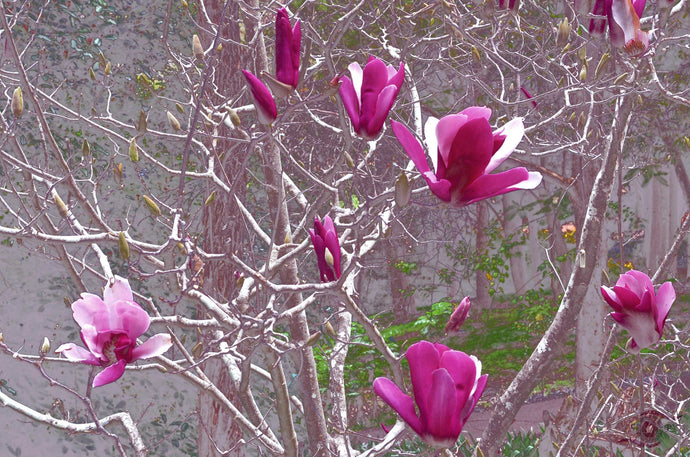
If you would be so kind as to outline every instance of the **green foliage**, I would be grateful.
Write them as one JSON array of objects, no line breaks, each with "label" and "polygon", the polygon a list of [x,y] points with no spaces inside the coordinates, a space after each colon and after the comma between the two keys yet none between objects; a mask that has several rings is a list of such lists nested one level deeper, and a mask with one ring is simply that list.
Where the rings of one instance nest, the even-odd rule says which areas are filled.
[{"label": "green foliage", "polygon": [[500,455],[512,457],[534,457],[538,456],[538,447],[539,438],[534,432],[518,433],[510,433],[509,431],[507,440]]}]

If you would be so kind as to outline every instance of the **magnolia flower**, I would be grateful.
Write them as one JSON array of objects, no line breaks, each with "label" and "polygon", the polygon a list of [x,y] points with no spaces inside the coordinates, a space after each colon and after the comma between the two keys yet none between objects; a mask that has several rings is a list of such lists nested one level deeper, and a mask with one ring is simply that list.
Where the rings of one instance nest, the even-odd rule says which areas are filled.
[{"label": "magnolia flower", "polygon": [[371,55],[363,70],[356,61],[348,66],[352,79],[345,76],[341,78],[342,83],[339,89],[340,96],[356,133],[365,138],[370,139],[375,138],[381,131],[386,118],[395,101],[404,79],[404,70],[402,61],[397,71],[390,65],[386,66],[382,61]]},{"label": "magnolia flower", "polygon": [[465,297],[451,315],[448,322],[445,327],[445,334],[455,334],[459,333],[460,328],[464,322],[468,314],[471,304],[469,297]]},{"label": "magnolia flower", "polygon": [[249,88],[252,100],[256,110],[259,121],[263,124],[268,125],[272,123],[277,117],[277,110],[275,102],[268,88],[255,76],[250,72],[246,70],[242,70]]},{"label": "magnolia flower", "polygon": [[511,154],[521,139],[524,132],[524,127],[521,118],[514,119],[493,133],[488,121],[492,111],[485,107],[470,107],[457,114],[446,116],[439,120],[430,116],[425,125],[425,141],[434,169],[433,173],[429,168],[423,147],[407,128],[396,121],[392,121],[393,132],[417,168],[422,174],[432,192],[442,200],[461,207],[477,201],[520,189],[533,189],[541,182],[542,176],[537,172],[528,172],[523,166],[499,173],[489,174]]},{"label": "magnolia flower", "polygon": [[515,10],[519,8],[519,2],[516,0],[499,0],[499,9],[506,9]]},{"label": "magnolia flower", "polygon": [[642,31],[640,27],[640,19],[646,4],[646,0],[596,0],[593,7],[592,13],[595,17],[590,20],[589,30],[592,35],[602,35],[607,21],[612,46],[622,48],[631,56],[636,56],[645,52],[649,44],[648,32]]},{"label": "magnolia flower", "polygon": [[340,259],[340,247],[336,229],[331,218],[326,216],[322,225],[317,217],[314,221],[314,229],[309,230],[310,235],[317,258],[321,281],[326,282],[334,281],[341,277]]},{"label": "magnolia flower", "polygon": [[[414,400],[403,392],[388,378],[381,377],[376,379],[373,385],[375,393],[397,412],[408,425],[426,442],[436,448],[448,448],[454,445],[480,397],[486,385],[487,375],[481,376],[481,363],[475,356],[469,356],[463,352],[452,350],[441,344],[422,341],[411,345],[406,354],[410,368],[410,374],[414,396]],[[414,412],[416,403],[418,413]]]},{"label": "magnolia flower", "polygon": [[601,291],[604,299],[615,311],[609,314],[618,323],[628,331],[632,337],[629,346],[632,352],[639,352],[640,349],[649,347],[655,344],[660,340],[667,315],[676,297],[674,288],[671,282],[663,283],[656,294],[650,278],[640,271],[631,270],[619,277],[613,289],[601,285]]},{"label": "magnolia flower", "polygon": [[301,28],[299,19],[292,29],[286,8],[282,8],[277,12],[275,28],[276,36],[275,53],[276,79],[282,83],[293,88],[297,87],[299,80],[300,48],[301,42]]},{"label": "magnolia flower", "polygon": [[81,298],[71,305],[74,319],[81,328],[81,338],[87,349],[72,343],[67,343],[60,346],[55,352],[61,353],[69,360],[105,367],[93,380],[93,388],[116,381],[124,374],[126,364],[141,359],[147,359],[163,354],[172,346],[170,334],[161,333],[153,336],[142,344],[137,345],[137,338],[147,331],[150,323],[148,314],[134,301],[131,289],[127,280],[116,275],[114,281],[105,286],[103,299],[93,294],[82,293]]}]

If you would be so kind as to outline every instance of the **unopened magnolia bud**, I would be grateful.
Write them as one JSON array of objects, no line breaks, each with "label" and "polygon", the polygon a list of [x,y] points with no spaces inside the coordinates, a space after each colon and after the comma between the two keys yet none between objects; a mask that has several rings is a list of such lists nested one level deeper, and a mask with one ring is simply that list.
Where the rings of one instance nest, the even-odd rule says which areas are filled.
[{"label": "unopened magnolia bud", "polygon": [[119,184],[122,184],[123,176],[123,168],[122,163],[118,163],[113,165],[113,172],[116,180],[117,180]]},{"label": "unopened magnolia bud", "polygon": [[344,152],[343,155],[348,166],[349,167],[352,169],[356,168],[355,167],[355,164],[351,156],[348,152]]},{"label": "unopened magnolia bud", "polygon": [[4,340],[2,332],[0,332],[0,343],[3,343]]},{"label": "unopened magnolia bud", "polygon": [[289,233],[286,233],[284,240],[284,244],[289,244],[291,242],[291,238]]},{"label": "unopened magnolia bud", "polygon": [[616,78],[614,82],[614,85],[622,84],[627,79],[628,75],[627,71]]},{"label": "unopened magnolia bud", "polygon": [[396,181],[395,186],[395,203],[402,208],[406,206],[409,202],[411,197],[411,190],[408,179],[405,172],[402,172]]},{"label": "unopened magnolia bud", "polygon": [[147,130],[147,118],[146,113],[142,110],[141,109],[139,116],[138,123],[136,127],[139,132],[146,132]]},{"label": "unopened magnolia bud", "polygon": [[160,209],[158,206],[152,199],[145,195],[142,196],[142,197],[153,216],[156,217],[160,216],[162,214]]},{"label": "unopened magnolia bud", "polygon": [[321,331],[317,331],[308,338],[306,342],[306,346],[313,346],[317,343],[321,336]]},{"label": "unopened magnolia bud", "polygon": [[563,48],[561,52],[561,54],[563,54],[567,53],[570,49],[570,43],[567,43]]},{"label": "unopened magnolia bud", "polygon": [[565,77],[563,76],[559,79],[558,83],[558,87],[561,88],[564,86],[565,81]]},{"label": "unopened magnolia bud", "polygon": [[217,48],[216,46],[216,51],[220,53],[221,52],[223,48],[222,43],[218,43]]},{"label": "unopened magnolia bud", "polygon": [[585,66],[583,66],[581,70],[579,75],[579,79],[584,82],[586,80],[587,76],[587,67]]},{"label": "unopened magnolia bud", "polygon": [[68,216],[68,210],[65,204],[61,198],[60,199],[59,195],[55,194],[54,196],[54,200],[59,213],[63,218],[67,218]]},{"label": "unopened magnolia bud", "polygon": [[71,303],[72,304],[69,298],[67,297],[63,297],[63,301],[67,307],[71,307]]},{"label": "unopened magnolia bud", "polygon": [[608,53],[604,53],[601,58],[595,70],[595,78],[597,78],[607,70],[609,61],[610,61],[610,54]]},{"label": "unopened magnolia bud", "polygon": [[335,331],[330,321],[326,321],[324,325],[324,330],[327,335],[335,339],[336,335]]},{"label": "unopened magnolia bud", "polygon": [[690,137],[686,136],[684,137],[684,141],[687,147],[690,148]]},{"label": "unopened magnolia bud", "polygon": [[48,338],[46,337],[44,337],[40,350],[42,354],[45,354],[49,352],[50,348],[50,342]]},{"label": "unopened magnolia bud", "polygon": [[105,66],[106,64],[106,59],[104,55],[101,50],[97,56],[97,60],[101,66]]},{"label": "unopened magnolia bud", "polygon": [[481,61],[481,55],[479,49],[474,46],[472,46],[471,49],[473,60],[478,63]]},{"label": "unopened magnolia bud", "polygon": [[199,38],[197,34],[194,34],[192,38],[193,38],[193,54],[197,60],[202,60],[204,57],[204,52]]},{"label": "unopened magnolia bud", "polygon": [[188,7],[188,2],[186,0],[182,0],[181,3],[181,5],[183,9],[187,9]]},{"label": "unopened magnolia bud", "polygon": [[211,193],[206,199],[204,203],[204,206],[208,206],[210,205],[215,201],[216,197],[216,192],[215,190],[211,192]]},{"label": "unopened magnolia bud", "polygon": [[23,96],[22,91],[20,87],[17,87],[13,93],[11,104],[11,108],[14,115],[17,119],[22,116],[24,107]]},{"label": "unopened magnolia bud", "polygon": [[179,103],[176,103],[176,107],[177,111],[181,114],[184,114],[184,110],[183,106]]},{"label": "unopened magnolia bud", "polygon": [[85,139],[84,138],[82,145],[82,153],[84,157],[85,157],[89,156],[91,151],[89,142]]},{"label": "unopened magnolia bud", "polygon": [[182,128],[181,127],[180,123],[176,118],[171,112],[167,111],[167,117],[170,125],[173,130],[178,131]]},{"label": "unopened magnolia bud", "polygon": [[569,23],[567,17],[565,17],[558,23],[557,41],[557,45],[562,45],[568,42],[569,35],[571,31],[572,27]]},{"label": "unopened magnolia bud", "polygon": [[196,343],[192,349],[192,355],[196,358],[200,358],[203,353],[203,343],[200,341]]},{"label": "unopened magnolia bud", "polygon": [[241,123],[241,120],[239,116],[235,110],[231,108],[227,108],[227,111],[230,117],[231,121],[235,127],[240,127]]},{"label": "unopened magnolia bud", "polygon": [[138,162],[139,160],[138,149],[136,141],[136,138],[132,138],[129,145],[129,157],[132,162]]},{"label": "unopened magnolia bud", "polygon": [[120,255],[124,260],[128,260],[130,256],[130,252],[129,247],[127,241],[123,232],[119,232],[118,238],[119,238],[118,242]]},{"label": "unopened magnolia bud", "polygon": [[108,61],[105,66],[104,69],[104,73],[109,76],[111,73],[111,63],[112,62]]},{"label": "unopened magnolia bud", "polygon": [[91,79],[95,81],[96,80],[96,76],[94,71],[92,67],[90,67],[89,70],[89,75]]},{"label": "unopened magnolia bud", "polygon": [[641,106],[643,104],[643,100],[641,95],[639,94],[638,93],[637,100],[637,104]]},{"label": "unopened magnolia bud", "polygon": [[579,48],[578,53],[578,55],[583,64],[587,65],[586,52],[586,47],[582,46],[584,47]]}]

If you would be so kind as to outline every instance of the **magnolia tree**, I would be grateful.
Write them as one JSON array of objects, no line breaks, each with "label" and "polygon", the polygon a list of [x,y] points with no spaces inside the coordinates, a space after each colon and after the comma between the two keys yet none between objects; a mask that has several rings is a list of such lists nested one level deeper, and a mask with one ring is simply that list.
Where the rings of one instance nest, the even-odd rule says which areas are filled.
[{"label": "magnolia tree", "polygon": [[[684,124],[690,100],[683,65],[688,42],[685,1],[475,2],[291,2],[185,0],[161,5],[108,5],[102,2],[2,2],[3,59],[0,80],[8,103],[2,113],[0,232],[8,243],[50,259],[54,268],[43,274],[60,278],[50,297],[63,329],[49,338],[12,335],[17,329],[3,328],[0,402],[16,420],[28,420],[72,434],[99,434],[118,455],[155,455],[190,428],[197,434],[194,446],[178,449],[186,455],[497,455],[518,410],[552,367],[577,323],[578,339],[598,342],[598,350],[577,354],[587,374],[563,418],[550,424],[540,441],[543,455],[605,452],[615,445],[651,454],[679,455],[689,448],[687,332],[666,322],[676,297],[668,267],[690,226],[687,219],[671,221],[677,234],[658,263],[598,282],[607,258],[603,244],[606,219],[618,220],[619,266],[624,269],[624,194],[634,180],[661,174],[673,160],[688,202],[690,190],[682,162]],[[491,398],[485,364],[452,339],[428,341],[414,333],[399,341],[386,337],[378,307],[361,290],[369,276],[415,251],[401,246],[403,237],[416,240],[424,257],[426,243],[469,237],[480,252],[487,218],[505,216],[508,195],[525,194],[523,214],[552,229],[560,225],[557,213],[568,200],[576,246],[573,256],[557,236],[542,254],[561,289],[552,322],[510,385]],[[198,403],[168,435],[156,435],[131,413],[138,384],[153,375],[197,391]],[[394,321],[415,320],[417,309],[401,306],[408,277],[389,267]],[[459,438],[477,404],[493,413],[482,436]],[[379,363],[363,385],[350,382],[354,365],[347,358],[354,352]],[[451,336],[470,318],[467,297],[439,325]],[[11,375],[17,366],[33,366],[41,376],[34,386],[16,386]],[[36,311],[32,303],[8,303],[9,307],[31,317]],[[34,401],[16,394],[24,388],[46,393]],[[623,327],[631,337],[627,344],[616,333]],[[57,398],[48,413],[44,398]]]}]

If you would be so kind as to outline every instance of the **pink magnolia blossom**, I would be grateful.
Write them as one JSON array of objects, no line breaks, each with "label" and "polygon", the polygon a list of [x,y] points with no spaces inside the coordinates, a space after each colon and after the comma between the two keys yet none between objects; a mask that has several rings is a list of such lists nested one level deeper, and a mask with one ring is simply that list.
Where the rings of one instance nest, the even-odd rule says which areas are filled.
[{"label": "pink magnolia blossom", "polygon": [[81,338],[87,349],[72,343],[63,344],[56,351],[70,360],[105,367],[93,380],[93,387],[101,386],[115,381],[123,375],[126,365],[140,359],[147,359],[163,354],[172,346],[170,334],[161,333],[153,336],[142,344],[137,345],[137,338],[147,331],[150,323],[148,314],[134,301],[132,292],[127,280],[116,275],[112,284],[106,284],[103,299],[90,293],[82,293],[81,298],[72,303],[73,318],[81,328]]},{"label": "pink magnolia blossom", "polygon": [[481,361],[460,351],[452,350],[441,344],[422,341],[411,345],[406,354],[409,364],[414,400],[390,380],[384,377],[376,378],[373,385],[375,393],[397,412],[408,425],[426,442],[436,448],[448,448],[454,445],[486,386],[487,375],[481,375]]},{"label": "pink magnolia blossom", "polygon": [[326,282],[334,281],[341,277],[341,271],[340,260],[341,256],[338,235],[332,220],[329,216],[325,216],[323,224],[316,217],[314,221],[314,229],[309,230],[310,235],[317,258],[321,281]]},{"label": "pink magnolia blossom", "polygon": [[467,316],[471,306],[469,295],[462,300],[458,306],[453,312],[450,317],[448,322],[445,327],[445,334],[457,334],[459,331]]},{"label": "pink magnolia blossom", "polygon": [[430,170],[423,147],[407,128],[396,121],[392,121],[392,128],[395,135],[428,184],[431,191],[442,200],[461,207],[488,198],[521,189],[532,189],[539,185],[542,179],[541,173],[529,172],[522,166],[499,173],[489,174],[495,169],[511,154],[523,136],[524,128],[521,118],[514,119],[493,133],[488,120],[492,111],[485,107],[470,107],[461,112],[438,119],[430,117],[425,124],[425,142],[435,171]]},{"label": "pink magnolia blossom", "polygon": [[269,125],[277,118],[277,108],[274,99],[269,90],[259,79],[250,72],[246,70],[241,70],[245,78],[250,91],[251,98],[256,109],[258,119],[262,124]]},{"label": "pink magnolia blossom", "polygon": [[294,28],[292,29],[286,8],[281,8],[277,13],[275,27],[276,38],[275,53],[276,79],[286,85],[296,88],[299,82],[300,49],[301,41],[301,29],[300,20],[296,21]]},{"label": "pink magnolia blossom", "polygon": [[649,44],[648,32],[641,30],[640,19],[646,4],[646,0],[595,0],[592,12],[595,17],[590,20],[589,30],[592,35],[602,35],[608,22],[609,33],[612,46],[622,48],[631,56],[637,56],[645,52]]},{"label": "pink magnolia blossom", "polygon": [[404,79],[404,67],[402,61],[397,71],[391,64],[387,66],[381,61],[371,55],[363,70],[356,61],[348,66],[352,79],[345,76],[341,78],[342,83],[339,89],[339,93],[352,124],[355,132],[362,137],[369,139],[375,138],[381,131],[385,120],[395,101]]},{"label": "pink magnolia blossom", "polygon": [[640,349],[649,347],[655,344],[660,340],[667,315],[676,297],[675,291],[671,282],[664,283],[656,293],[650,278],[640,271],[631,270],[620,276],[613,289],[601,285],[601,291],[604,299],[615,311],[609,314],[614,320],[628,331],[632,337],[629,348],[634,352],[639,352]]},{"label": "pink magnolia blossom", "polygon": [[499,9],[509,9],[513,11],[519,8],[519,0],[499,0]]}]

